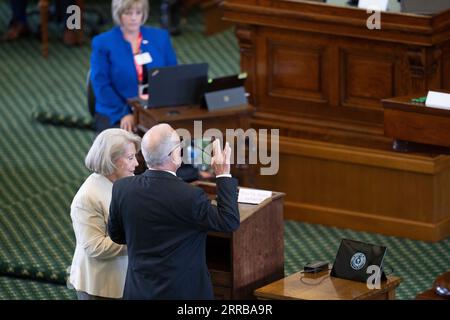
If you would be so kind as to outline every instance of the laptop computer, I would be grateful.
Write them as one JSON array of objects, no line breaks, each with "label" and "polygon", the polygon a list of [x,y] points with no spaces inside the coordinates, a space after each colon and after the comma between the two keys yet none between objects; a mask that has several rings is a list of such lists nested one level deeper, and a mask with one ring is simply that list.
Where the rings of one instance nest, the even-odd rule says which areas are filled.
[{"label": "laptop computer", "polygon": [[148,90],[149,98],[146,104],[147,108],[158,107],[184,105],[192,105],[199,104],[205,92],[207,84],[208,63],[198,63],[196,64],[186,64],[174,66],[154,68],[148,70]]},{"label": "laptop computer", "polygon": [[373,273],[373,271],[368,273],[367,272],[368,267],[374,265],[379,267],[381,271],[381,280],[385,280],[386,277],[383,271],[383,262],[387,249],[386,247],[347,239],[343,239],[338,250],[330,275],[334,277],[347,279],[350,280],[362,282],[367,282],[367,280]]},{"label": "laptop computer", "polygon": [[206,92],[211,92],[233,88],[239,87],[243,87],[245,83],[247,77],[245,73],[243,74],[238,74],[227,76],[212,79],[208,81]]},{"label": "laptop computer", "polygon": [[450,8],[450,0],[401,0],[401,12],[406,13],[420,14],[427,15],[431,15],[439,13],[444,11]]},{"label": "laptop computer", "polygon": [[248,104],[248,101],[244,86],[246,78],[246,74],[238,74],[240,75],[235,75],[218,78],[210,80],[207,87],[204,101],[209,111],[213,111],[221,109],[232,108]]}]

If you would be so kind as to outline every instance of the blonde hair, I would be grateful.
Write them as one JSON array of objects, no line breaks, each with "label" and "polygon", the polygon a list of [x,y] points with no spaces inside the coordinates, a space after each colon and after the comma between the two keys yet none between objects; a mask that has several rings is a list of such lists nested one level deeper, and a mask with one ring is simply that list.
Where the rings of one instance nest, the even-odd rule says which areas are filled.
[{"label": "blonde hair", "polygon": [[136,4],[141,5],[143,13],[143,16],[141,24],[143,25],[146,21],[148,19],[149,11],[150,7],[149,6],[148,0],[112,0],[112,16],[113,20],[116,25],[120,25],[121,23],[121,19],[120,19],[122,15],[125,11],[130,9],[132,6]]},{"label": "blonde hair", "polygon": [[124,155],[126,145],[133,142],[137,153],[140,149],[141,138],[138,136],[125,130],[116,128],[111,129],[107,129],[101,132],[95,139],[85,159],[85,166],[90,170],[104,176],[108,176],[114,173],[117,168],[115,163],[120,157]]}]

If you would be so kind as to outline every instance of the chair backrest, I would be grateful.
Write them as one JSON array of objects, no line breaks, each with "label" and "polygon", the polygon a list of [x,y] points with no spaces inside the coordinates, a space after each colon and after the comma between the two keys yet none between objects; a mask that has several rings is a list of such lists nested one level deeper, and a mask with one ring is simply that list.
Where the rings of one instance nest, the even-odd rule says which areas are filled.
[{"label": "chair backrest", "polygon": [[87,86],[87,103],[88,109],[90,114],[94,117],[95,113],[95,106],[96,102],[95,95],[93,90],[90,75],[91,75],[91,71],[90,68],[87,74],[87,78],[86,82]]}]

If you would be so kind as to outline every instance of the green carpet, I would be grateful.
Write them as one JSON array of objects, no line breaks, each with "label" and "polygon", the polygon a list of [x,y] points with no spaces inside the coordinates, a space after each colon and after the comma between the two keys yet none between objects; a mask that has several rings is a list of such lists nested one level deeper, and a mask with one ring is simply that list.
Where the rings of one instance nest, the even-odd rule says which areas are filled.
[{"label": "green carpet", "polygon": [[370,233],[303,223],[291,221],[285,221],[285,273],[290,274],[302,269],[303,265],[308,262],[322,260],[333,262],[342,238],[346,238],[384,246],[388,248],[384,263],[386,274],[392,274],[401,277],[402,281],[396,292],[398,299],[413,299],[418,293],[430,288],[436,276],[450,269],[450,238],[436,243],[430,243]]},{"label": "green carpet", "polygon": [[2,213],[0,217],[0,274],[18,276],[64,284],[66,280],[66,270],[70,263],[74,250],[75,240],[69,214],[71,201],[74,193],[83,181],[68,183],[62,183],[21,201],[2,208]]},{"label": "green carpet", "polygon": [[[0,43],[0,161],[0,299],[71,299],[76,296],[65,287],[66,268],[70,265],[74,247],[74,237],[70,220],[70,203],[79,186],[89,173],[84,167],[84,157],[92,141],[94,133],[88,128],[92,120],[87,110],[85,90],[87,72],[89,68],[90,44],[75,48],[68,48],[61,44],[56,30],[52,30],[49,57],[45,60],[40,54],[40,42],[32,37],[9,43]],[[440,273],[450,268],[450,239],[434,244],[354,231],[286,221],[285,230],[285,274],[290,274],[300,269],[305,262],[321,259],[332,261],[342,238],[350,238],[388,246],[388,253],[386,259],[387,267],[404,279],[397,292],[398,299],[411,299],[419,292],[429,288],[434,278]],[[232,30],[207,38],[202,35],[203,25],[199,12],[193,12],[183,27],[183,35],[172,38],[180,63],[205,62],[210,63],[210,78],[239,72],[239,52],[236,39]],[[0,0],[0,33],[6,29],[10,14],[7,0]],[[154,9],[151,21],[158,21]],[[100,1],[96,5],[109,4],[111,1]]]},{"label": "green carpet", "polygon": [[0,300],[47,300],[76,299],[75,291],[69,289],[65,286],[29,280],[10,277],[0,277]]}]

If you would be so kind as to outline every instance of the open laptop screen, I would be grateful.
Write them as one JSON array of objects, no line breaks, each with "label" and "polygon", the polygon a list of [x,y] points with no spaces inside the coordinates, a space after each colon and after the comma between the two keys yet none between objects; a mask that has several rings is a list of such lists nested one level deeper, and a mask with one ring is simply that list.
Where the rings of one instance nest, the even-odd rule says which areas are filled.
[{"label": "open laptop screen", "polygon": [[[379,267],[381,271],[384,257],[388,248],[385,247],[347,239],[343,239],[338,250],[332,270],[330,275],[338,278],[342,278],[355,281],[366,282],[371,275],[371,272],[367,273],[368,268],[373,265]],[[385,279],[384,271],[381,274],[381,280]]]},{"label": "open laptop screen", "polygon": [[238,74],[234,75],[226,76],[223,77],[211,79],[208,83],[207,87],[206,92],[211,92],[233,88],[242,87],[244,86],[246,79],[246,75],[244,74]]},{"label": "open laptop screen", "polygon": [[207,84],[208,67],[208,63],[199,63],[197,64],[185,64],[176,66],[153,68],[148,70],[148,90],[149,98],[147,102],[147,107],[158,107],[184,105],[192,105],[199,104],[205,92]]}]

